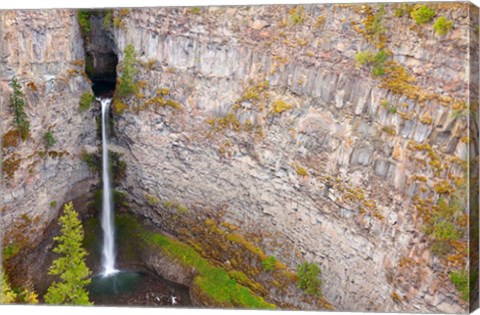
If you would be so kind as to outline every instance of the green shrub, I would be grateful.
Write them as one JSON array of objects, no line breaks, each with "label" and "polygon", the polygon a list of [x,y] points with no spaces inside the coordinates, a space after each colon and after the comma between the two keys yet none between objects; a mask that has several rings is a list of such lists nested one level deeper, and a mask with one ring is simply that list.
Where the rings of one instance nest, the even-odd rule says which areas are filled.
[{"label": "green shrub", "polygon": [[370,51],[360,51],[356,53],[355,58],[357,65],[362,66],[371,63],[374,59],[374,54]]},{"label": "green shrub", "polygon": [[384,65],[389,56],[390,55],[383,50],[380,50],[374,57],[374,59],[372,65],[372,74],[376,76],[382,76],[384,73]]},{"label": "green shrub", "polygon": [[56,208],[57,204],[57,201],[51,201],[50,204],[51,209],[52,208]]},{"label": "green shrub", "polygon": [[108,30],[112,27],[113,15],[113,10],[107,10],[103,18],[103,20],[102,25],[104,29]]},{"label": "green shrub", "polygon": [[455,286],[457,290],[461,293],[461,296],[463,300],[468,301],[469,295],[469,278],[468,273],[464,270],[462,270],[457,272],[455,271],[451,272],[449,276],[451,281]]},{"label": "green shrub", "polygon": [[408,16],[411,12],[413,10],[414,6],[410,4],[399,4],[394,13],[395,16],[398,17],[402,17],[406,15]]},{"label": "green shrub", "polygon": [[457,220],[462,214],[462,206],[458,200],[453,199],[447,202],[442,198],[440,198],[438,204],[438,208],[433,211],[431,219],[427,222],[427,226],[426,230],[428,234],[432,236],[437,240],[449,241],[456,240],[462,237],[463,233],[463,229],[461,225],[458,224]]},{"label": "green shrub", "polygon": [[79,111],[83,112],[84,111],[88,110],[93,102],[95,101],[95,96],[90,92],[83,92],[80,98],[79,105]]},{"label": "green shrub", "polygon": [[390,106],[388,109],[389,113],[394,114],[398,113],[397,112],[397,107],[395,106]]},{"label": "green shrub", "polygon": [[319,277],[321,276],[321,272],[320,268],[317,264],[304,262],[297,267],[298,279],[298,284],[299,288],[303,289],[308,295],[318,296],[322,293],[320,291],[321,281]]},{"label": "green shrub", "polygon": [[134,78],[137,72],[136,65],[137,67],[137,62],[136,55],[134,47],[131,44],[126,47],[124,51],[123,70],[120,78],[118,83],[118,95],[123,98],[128,96],[134,93],[135,89]]},{"label": "green shrub", "polygon": [[23,92],[21,86],[18,82],[16,78],[13,78],[9,85],[13,89],[13,93],[10,94],[9,101],[11,109],[14,111],[15,119],[21,138],[25,141],[28,137],[30,132],[30,125],[25,109],[26,104]]},{"label": "green shrub", "polygon": [[2,255],[4,260],[7,260],[13,257],[20,252],[21,248],[16,242],[11,242],[11,243],[3,248]]},{"label": "green shrub", "polygon": [[374,76],[380,76],[384,75],[384,65],[388,58],[389,58],[389,54],[383,50],[381,50],[374,54],[370,51],[361,51],[356,53],[355,58],[357,65],[361,66],[366,65],[371,66],[371,71]]},{"label": "green shrub", "polygon": [[44,135],[43,140],[44,138],[44,143],[45,147],[47,150],[53,146],[56,142],[55,138],[54,138],[53,134],[49,129]]},{"label": "green shrub", "polygon": [[[379,44],[381,43],[381,38],[382,34],[384,34],[386,29],[383,25],[383,19],[385,12],[385,5],[380,3],[379,7],[379,11],[374,14],[373,19],[367,19],[366,23],[365,24],[365,30],[371,40],[378,45]],[[378,47],[381,48],[383,47]]]},{"label": "green shrub", "polygon": [[85,34],[90,32],[91,28],[90,20],[91,12],[92,11],[81,9],[80,8],[77,12],[78,22],[83,33]]},{"label": "green shrub", "polygon": [[159,199],[156,196],[148,194],[145,194],[146,199],[148,204],[153,207],[157,205],[159,203]]},{"label": "green shrub", "polygon": [[283,100],[276,100],[272,105],[272,113],[280,115],[278,114],[280,114],[293,108],[293,106]]},{"label": "green shrub", "polygon": [[411,11],[410,15],[412,19],[414,19],[417,24],[422,24],[430,22],[434,17],[435,15],[435,11],[427,6],[428,5],[418,5]]},{"label": "green shrub", "polygon": [[306,17],[305,16],[305,9],[303,6],[299,5],[294,8],[291,8],[290,11],[290,20],[293,25],[300,25],[304,23]]},{"label": "green shrub", "polygon": [[435,21],[434,25],[434,29],[437,35],[442,36],[444,36],[449,33],[453,25],[453,21],[448,20],[444,17],[442,16]]},{"label": "green shrub", "polygon": [[101,168],[101,161],[99,156],[93,153],[88,153],[85,151],[83,151],[81,156],[82,160],[86,163],[92,173],[96,173],[100,174]]},{"label": "green shrub", "polygon": [[262,261],[262,265],[264,270],[267,271],[274,271],[275,269],[276,263],[277,261],[275,257],[273,256],[269,256],[269,257],[263,260]]}]

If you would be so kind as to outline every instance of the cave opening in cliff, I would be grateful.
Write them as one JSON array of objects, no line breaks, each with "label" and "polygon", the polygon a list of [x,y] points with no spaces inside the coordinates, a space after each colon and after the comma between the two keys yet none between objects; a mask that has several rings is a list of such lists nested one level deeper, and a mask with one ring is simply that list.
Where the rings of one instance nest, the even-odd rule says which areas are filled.
[{"label": "cave opening in cliff", "polygon": [[95,96],[112,97],[115,89],[116,83],[116,68],[118,61],[117,55],[113,52],[110,52],[101,54],[97,53],[86,53],[86,72],[88,76],[92,82],[92,89],[95,95]]},{"label": "cave opening in cliff", "polygon": [[85,71],[87,75],[92,82],[92,89],[96,97],[112,97],[114,92],[117,78],[116,69],[118,62],[118,57],[116,51],[116,47],[111,27],[105,27],[104,23],[109,11],[107,10],[84,10],[82,15],[85,20],[84,26],[80,25],[84,42],[85,60]]}]

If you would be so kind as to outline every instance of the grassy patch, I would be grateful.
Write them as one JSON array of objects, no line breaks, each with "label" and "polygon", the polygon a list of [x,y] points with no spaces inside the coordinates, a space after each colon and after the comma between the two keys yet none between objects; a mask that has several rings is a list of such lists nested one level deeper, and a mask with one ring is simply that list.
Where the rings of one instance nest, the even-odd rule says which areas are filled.
[{"label": "grassy patch", "polygon": [[128,107],[125,103],[120,100],[116,98],[113,101],[113,110],[115,114],[120,115],[127,109],[128,109]]},{"label": "grassy patch", "polygon": [[304,6],[300,5],[297,5],[299,6],[294,7],[289,10],[290,17],[290,21],[292,25],[301,25],[305,22],[306,16],[305,10]]},{"label": "grassy patch", "polygon": [[464,270],[460,270],[462,271],[454,271],[450,273],[450,279],[460,293],[463,300],[468,301],[469,295],[469,278],[468,273]]},{"label": "grassy patch", "polygon": [[274,256],[270,256],[263,260],[262,261],[262,265],[264,270],[267,271],[271,271],[275,270],[276,264],[277,262],[275,257]]},{"label": "grassy patch", "polygon": [[450,31],[453,25],[453,21],[449,20],[442,16],[435,21],[434,25],[434,29],[437,35],[442,36],[443,36],[447,35]]},{"label": "grassy patch", "polygon": [[77,15],[78,21],[79,24],[83,34],[86,34],[90,32],[91,28],[90,17],[92,12],[88,10],[81,9],[77,11]]},{"label": "grassy patch", "polygon": [[7,260],[13,257],[19,252],[21,248],[16,242],[12,242],[12,243],[4,247],[3,252],[3,259],[6,260]]},{"label": "grassy patch", "polygon": [[435,15],[435,11],[427,6],[428,5],[423,5],[417,4],[410,13],[411,18],[418,24],[422,24],[430,22],[434,17]]},{"label": "grassy patch", "polygon": [[153,207],[159,204],[160,201],[159,200],[156,196],[148,194],[144,194],[145,197],[148,204]]},{"label": "grassy patch", "polygon": [[274,309],[275,305],[268,303],[260,297],[256,295],[248,288],[238,283],[235,277],[231,277],[223,268],[213,266],[210,262],[201,256],[191,247],[182,242],[161,234],[152,232],[145,230],[135,218],[126,215],[118,216],[117,222],[121,225],[127,226],[132,233],[151,246],[162,249],[166,255],[179,262],[186,267],[193,267],[197,270],[198,274],[194,280],[194,285],[200,289],[202,294],[204,294],[214,301],[218,305],[224,306],[263,309]]},{"label": "grassy patch", "polygon": [[82,151],[81,156],[82,160],[86,163],[92,173],[99,173],[100,175],[101,166],[100,162],[101,163],[100,159],[98,155],[94,153],[87,153],[86,151]]},{"label": "grassy patch", "polygon": [[52,131],[48,130],[44,135],[43,140],[44,138],[44,143],[45,147],[47,150],[51,148],[56,142],[56,141],[53,135]]},{"label": "grassy patch", "polygon": [[304,262],[297,267],[298,279],[298,284],[299,288],[303,289],[307,294],[315,296],[319,296],[321,293],[320,289],[321,283],[320,277],[321,273],[320,267],[317,264]]},{"label": "grassy patch", "polygon": [[83,92],[81,96],[79,102],[79,111],[82,112],[88,110],[93,102],[95,101],[95,96],[90,92]]},{"label": "grassy patch", "polygon": [[299,165],[294,165],[295,171],[299,176],[305,177],[309,176],[309,172],[303,167]]},{"label": "grassy patch", "polygon": [[375,54],[370,51],[361,51],[356,53],[355,58],[358,66],[362,66],[366,65],[372,68],[371,69],[372,75],[377,76],[383,76],[385,73],[384,67],[385,63],[389,57],[389,54],[382,49]]},{"label": "grassy patch", "polygon": [[273,105],[272,112],[275,114],[280,114],[293,108],[294,107],[290,104],[282,100],[278,100],[273,103]]}]

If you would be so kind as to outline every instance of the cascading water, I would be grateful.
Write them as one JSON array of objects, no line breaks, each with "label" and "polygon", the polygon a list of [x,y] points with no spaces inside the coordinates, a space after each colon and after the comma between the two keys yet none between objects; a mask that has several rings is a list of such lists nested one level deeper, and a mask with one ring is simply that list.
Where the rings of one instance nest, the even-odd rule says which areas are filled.
[{"label": "cascading water", "polygon": [[115,251],[114,226],[112,194],[110,180],[110,173],[108,153],[107,121],[108,111],[111,100],[110,98],[96,99],[101,102],[102,118],[102,178],[103,184],[102,207],[101,223],[103,232],[103,248],[102,252],[103,276],[108,276],[118,272],[115,268]]}]

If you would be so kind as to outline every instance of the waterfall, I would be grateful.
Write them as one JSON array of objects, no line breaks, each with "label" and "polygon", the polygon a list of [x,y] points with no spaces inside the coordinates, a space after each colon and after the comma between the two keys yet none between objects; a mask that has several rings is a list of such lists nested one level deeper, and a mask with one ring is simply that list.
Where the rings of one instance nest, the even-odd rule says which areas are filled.
[{"label": "waterfall", "polygon": [[110,180],[110,171],[108,153],[107,121],[108,111],[111,100],[110,98],[104,98],[102,99],[96,99],[101,102],[102,118],[102,178],[103,184],[102,207],[101,222],[103,233],[102,266],[103,264],[103,276],[108,276],[118,272],[115,268],[115,254],[113,208],[112,194]]}]

